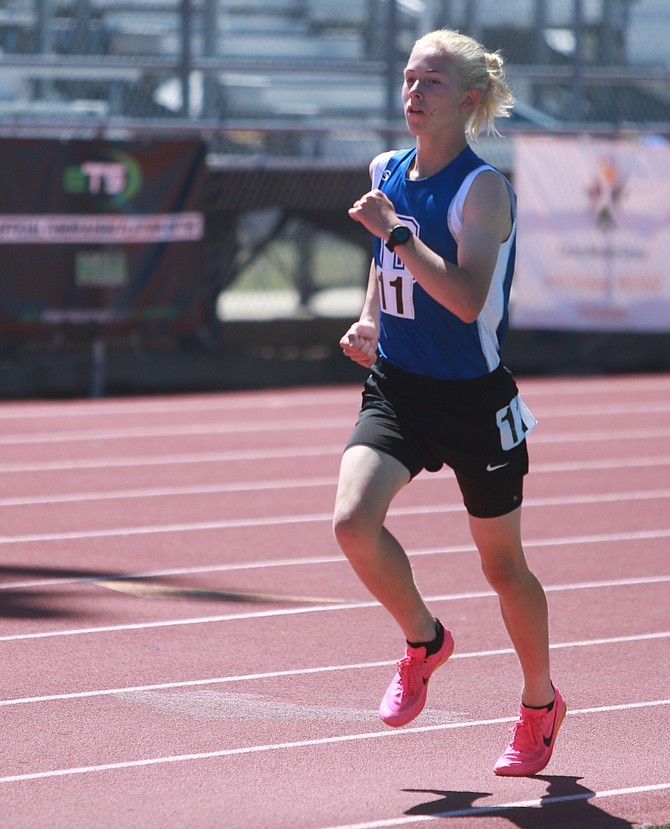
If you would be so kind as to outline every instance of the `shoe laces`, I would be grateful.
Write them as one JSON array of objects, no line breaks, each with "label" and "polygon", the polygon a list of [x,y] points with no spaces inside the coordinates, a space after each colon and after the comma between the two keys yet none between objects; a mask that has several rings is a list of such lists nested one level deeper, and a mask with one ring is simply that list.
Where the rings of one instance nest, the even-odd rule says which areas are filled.
[{"label": "shoe laces", "polygon": [[539,718],[526,716],[522,710],[519,718],[509,731],[512,735],[511,746],[518,750],[529,749],[534,749],[541,737],[539,723]]},{"label": "shoe laces", "polygon": [[405,656],[396,663],[399,677],[399,685],[401,690],[402,696],[413,696],[415,693],[419,684],[419,677],[421,676],[424,660],[415,659],[410,656]]}]

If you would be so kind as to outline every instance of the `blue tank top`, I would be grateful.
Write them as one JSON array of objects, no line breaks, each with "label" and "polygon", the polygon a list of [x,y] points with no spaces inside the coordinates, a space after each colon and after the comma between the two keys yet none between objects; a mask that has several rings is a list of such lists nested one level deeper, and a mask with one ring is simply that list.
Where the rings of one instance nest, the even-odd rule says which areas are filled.
[{"label": "blue tank top", "polygon": [[[409,372],[440,379],[468,379],[488,374],[500,364],[499,350],[508,326],[508,305],[515,260],[516,200],[510,184],[505,180],[510,191],[512,206],[512,231],[501,247],[486,302],[476,321],[467,324],[427,294],[395,254],[387,249],[381,239],[374,237],[374,253],[381,307],[379,351],[382,358]],[[462,208],[472,183],[480,171],[493,169],[468,147],[445,168],[433,176],[418,180],[407,179],[407,173],[416,153],[415,149],[386,153],[376,159],[373,171],[373,187],[379,187],[391,200],[399,217],[429,248],[448,261],[457,264],[458,241],[463,221]]]}]

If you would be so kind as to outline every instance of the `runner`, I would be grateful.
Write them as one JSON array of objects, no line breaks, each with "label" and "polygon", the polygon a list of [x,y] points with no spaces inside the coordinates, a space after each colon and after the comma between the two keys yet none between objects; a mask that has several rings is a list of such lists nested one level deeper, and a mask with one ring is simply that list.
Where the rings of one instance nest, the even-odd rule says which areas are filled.
[{"label": "runner", "polygon": [[363,312],[340,341],[346,356],[372,370],[365,384],[360,417],[343,454],[334,517],[334,534],[360,579],[395,619],[406,638],[406,651],[380,705],[381,720],[395,728],[411,722],[424,708],[429,677],[453,653],[454,637],[432,614],[417,588],[406,552],[383,524],[392,498],[422,470],[437,471],[445,464],[453,469],[459,484],[484,575],[499,597],[502,616],[520,663],[523,677],[520,712],[509,746],[493,766],[498,775],[531,775],[548,764],[567,705],[550,677],[547,607],[544,591],[525,561],[520,530],[523,479],[528,470],[526,436],[536,425],[498,351],[508,323],[508,303],[515,259],[516,199],[508,180],[474,153],[468,143],[484,129],[495,132],[494,118],[508,115],[514,101],[503,74],[501,57],[460,33],[441,29],[417,40],[406,65],[402,90],[407,126],[416,143],[413,149],[379,155],[371,164],[372,187],[348,212],[374,236],[374,254]]}]

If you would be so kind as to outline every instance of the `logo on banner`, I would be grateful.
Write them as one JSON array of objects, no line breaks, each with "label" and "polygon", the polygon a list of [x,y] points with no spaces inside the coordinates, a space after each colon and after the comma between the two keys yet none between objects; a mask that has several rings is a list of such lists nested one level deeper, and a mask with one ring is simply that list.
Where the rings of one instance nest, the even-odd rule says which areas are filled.
[{"label": "logo on banner", "polygon": [[596,171],[591,184],[586,190],[594,213],[597,227],[605,232],[617,225],[616,216],[616,210],[620,205],[625,192],[626,178],[617,163],[611,159],[602,159],[597,162]]},{"label": "logo on banner", "polygon": [[670,331],[670,283],[668,276],[667,210],[670,203],[670,145],[627,139],[615,141],[534,137],[520,137],[516,146],[520,211],[519,221],[526,229],[518,250],[517,284],[523,287],[514,294],[511,324],[521,327],[545,329],[631,331]]},{"label": "logo on banner", "polygon": [[104,208],[119,208],[131,201],[141,188],[143,179],[141,166],[137,160],[127,153],[121,151],[109,150],[105,159],[86,161],[81,164],[66,167],[63,176],[63,187],[67,194],[86,194],[103,197]]}]

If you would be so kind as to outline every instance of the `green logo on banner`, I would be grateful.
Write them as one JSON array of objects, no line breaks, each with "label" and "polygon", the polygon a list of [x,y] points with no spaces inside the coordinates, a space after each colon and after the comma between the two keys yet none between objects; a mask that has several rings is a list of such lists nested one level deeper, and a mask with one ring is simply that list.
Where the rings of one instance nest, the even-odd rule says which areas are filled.
[{"label": "green logo on banner", "polygon": [[104,154],[108,157],[104,160],[89,161],[66,167],[63,176],[63,187],[67,194],[88,194],[106,196],[105,206],[111,208],[119,208],[131,201],[140,189],[143,181],[141,166],[137,160],[127,153],[115,150],[109,150]]}]

